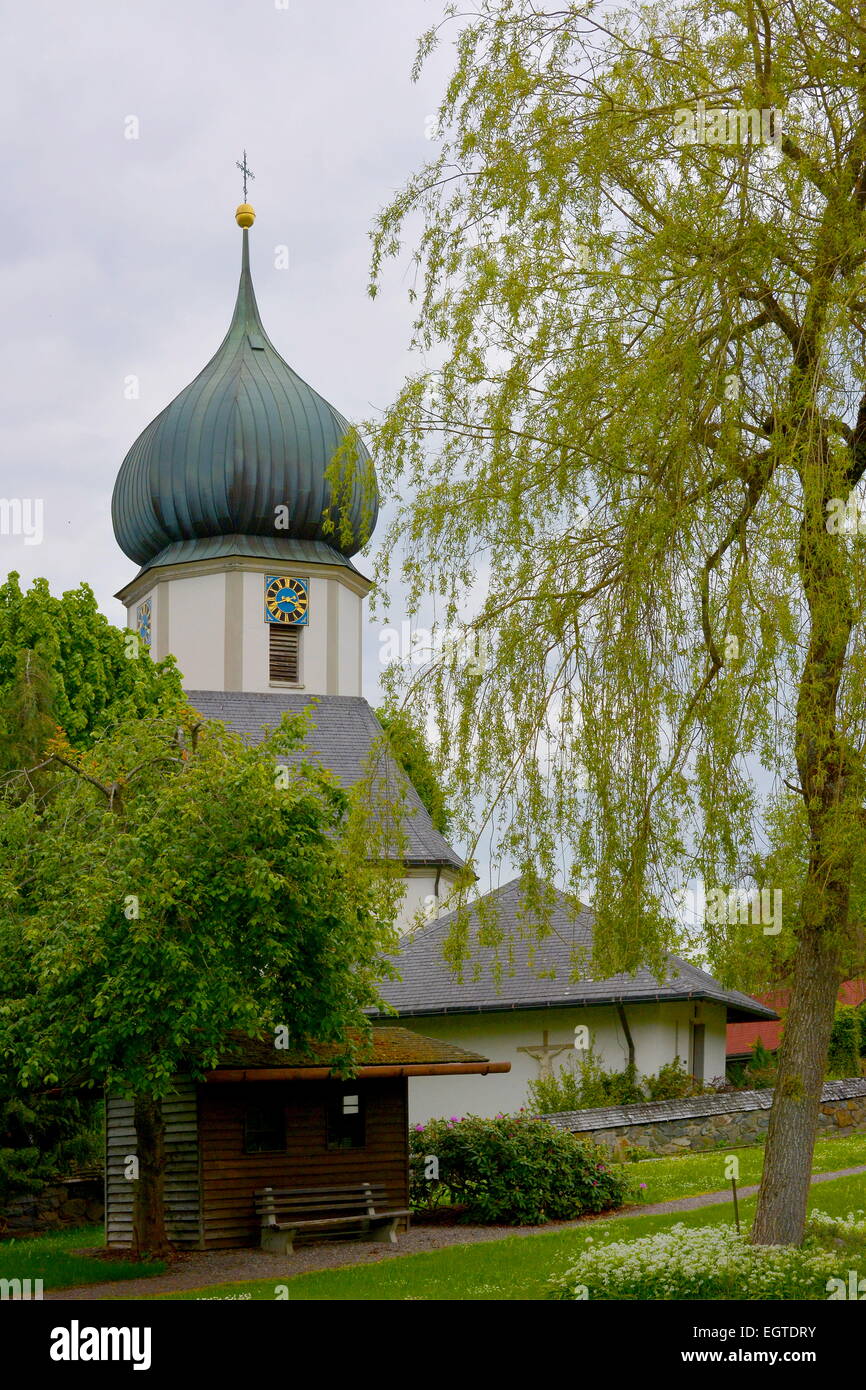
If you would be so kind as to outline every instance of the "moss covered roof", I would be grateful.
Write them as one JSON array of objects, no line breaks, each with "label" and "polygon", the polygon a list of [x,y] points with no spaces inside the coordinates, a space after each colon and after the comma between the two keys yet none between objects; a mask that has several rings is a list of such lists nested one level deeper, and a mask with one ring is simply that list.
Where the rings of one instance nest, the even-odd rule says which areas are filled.
[{"label": "moss covered roof", "polygon": [[[346,1040],[357,1046],[355,1060],[358,1066],[379,1066],[463,1063],[483,1063],[490,1059],[443,1040],[430,1038],[404,1028],[387,1026],[373,1028],[369,1040],[365,1040],[360,1030],[350,1030]],[[310,1043],[307,1049],[280,1049],[270,1037],[260,1040],[237,1038],[220,1061],[217,1070],[244,1068],[318,1068],[344,1055],[346,1046],[333,1043]]]}]

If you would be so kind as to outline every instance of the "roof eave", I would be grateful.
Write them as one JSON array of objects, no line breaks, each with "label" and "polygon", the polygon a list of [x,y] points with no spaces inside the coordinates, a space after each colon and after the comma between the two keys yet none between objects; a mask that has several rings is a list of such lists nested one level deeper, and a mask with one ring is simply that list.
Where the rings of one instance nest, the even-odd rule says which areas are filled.
[{"label": "roof eave", "polygon": [[[476,1062],[389,1064],[361,1066],[354,1071],[351,1079],[409,1078],[414,1076],[481,1075],[510,1072],[510,1062],[494,1062],[480,1060]],[[204,1078],[206,1083],[230,1083],[338,1079],[330,1067],[276,1067],[272,1068],[219,1068],[206,1074]]]},{"label": "roof eave", "polygon": [[[539,1010],[557,1007],[573,1007],[586,1008],[633,1004],[686,1002],[690,1000],[700,1000],[726,1008],[729,1022],[760,1020],[775,1021],[779,1015],[759,1004],[752,1013],[744,1007],[699,991],[691,991],[674,994],[649,993],[638,995],[613,995],[592,998],[571,996],[550,998],[542,1000],[504,1002],[500,1001],[478,1004],[439,1004],[403,1007],[393,1005],[399,1017],[471,1014],[492,1012],[508,1013],[524,1010]],[[378,1017],[389,1017],[380,1013]]]}]

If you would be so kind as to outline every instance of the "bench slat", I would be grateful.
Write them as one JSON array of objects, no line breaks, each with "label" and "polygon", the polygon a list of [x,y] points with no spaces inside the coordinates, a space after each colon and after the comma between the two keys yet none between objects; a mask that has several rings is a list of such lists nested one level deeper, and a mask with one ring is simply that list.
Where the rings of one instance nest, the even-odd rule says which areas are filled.
[{"label": "bench slat", "polygon": [[[256,1200],[271,1200],[301,1202],[326,1202],[355,1201],[365,1199],[368,1193],[356,1191],[351,1193],[337,1194],[307,1194],[301,1195],[289,1193],[283,1194],[276,1193],[272,1194],[256,1194]],[[378,1196],[383,1195],[384,1189],[376,1191],[371,1188],[371,1195]]]},{"label": "bench slat", "polygon": [[308,1228],[339,1227],[350,1224],[366,1223],[377,1218],[366,1215],[353,1215],[349,1216],[326,1218],[318,1218],[310,1220],[292,1220],[278,1221],[270,1223],[272,1229],[299,1231]]},{"label": "bench slat", "polygon": [[[348,1209],[367,1205],[366,1198],[355,1197],[351,1199],[343,1199],[339,1201],[331,1201],[317,1202],[306,1200],[294,1201],[283,1199],[276,1199],[271,1202],[266,1200],[260,1201],[256,1204],[263,1208],[277,1207],[281,1209],[302,1210],[325,1208],[329,1209],[344,1208]],[[377,1194],[373,1194],[375,1200]]]},{"label": "bench slat", "polygon": [[372,1193],[385,1193],[385,1183],[373,1183],[363,1184],[357,1183],[350,1187],[274,1187],[268,1188],[260,1187],[255,1197],[339,1197],[342,1193],[351,1194],[355,1197],[367,1192],[367,1185]]},{"label": "bench slat", "polygon": [[319,1228],[341,1226],[360,1223],[381,1223],[399,1217],[412,1215],[408,1209],[373,1213],[361,1216],[348,1216],[329,1218],[319,1218],[311,1220],[297,1220],[279,1221],[270,1223],[271,1229],[300,1231],[307,1228],[314,1227]]},{"label": "bench slat", "polygon": [[355,1194],[349,1197],[319,1199],[315,1198],[300,1198],[278,1197],[255,1198],[258,1205],[273,1204],[290,1207],[325,1206],[333,1207],[363,1204],[370,1198],[382,1201],[385,1197],[385,1193]]}]

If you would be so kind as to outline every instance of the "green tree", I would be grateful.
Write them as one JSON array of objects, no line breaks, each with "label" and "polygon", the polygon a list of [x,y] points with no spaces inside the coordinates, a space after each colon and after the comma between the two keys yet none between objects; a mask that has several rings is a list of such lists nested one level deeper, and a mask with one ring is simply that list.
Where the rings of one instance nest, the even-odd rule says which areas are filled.
[{"label": "green tree", "polygon": [[837,1005],[829,1049],[828,1070],[833,1074],[844,1077],[856,1076],[860,1074],[860,1056],[866,1042],[862,1035],[862,1015],[859,1007],[844,1005]]},{"label": "green tree", "polygon": [[[866,462],[866,67],[862,15],[845,0],[710,0],[702,5],[649,3],[636,10],[566,2],[549,11],[528,0],[482,0],[457,33],[455,65],[438,114],[439,149],[381,214],[374,233],[373,292],[408,223],[420,229],[415,249],[415,348],[436,364],[411,377],[373,433],[380,472],[398,497],[395,521],[382,549],[386,561],[408,537],[405,576],[414,605],[433,596],[445,624],[453,623],[479,561],[490,576],[473,628],[491,656],[483,672],[446,659],[409,689],[418,710],[436,712],[461,809],[480,796],[501,827],[500,845],[525,874],[555,875],[564,848],[573,887],[594,893],[597,972],[664,967],[664,949],[676,943],[671,894],[692,873],[709,886],[739,885],[752,871],[763,833],[757,766],[800,799],[806,826],[805,870],[789,955],[792,986],[753,1238],[767,1245],[802,1241],[821,1086],[843,962],[863,954],[862,932],[850,909],[853,866],[863,834],[866,710],[862,480]],[[742,927],[707,926],[712,953]],[[419,65],[442,34],[439,27],[422,39]]]},{"label": "green tree", "polygon": [[392,753],[405,772],[430,816],[434,826],[445,838],[449,834],[451,817],[439,772],[422,729],[405,710],[392,706],[384,705],[376,709],[375,713],[387,736]]},{"label": "green tree", "polygon": [[[719,937],[714,948],[714,969],[726,983],[752,994],[791,986],[797,942],[797,930],[809,869],[809,824],[803,800],[786,789],[770,799],[764,819],[764,835],[770,846],[755,853],[750,880],[757,889],[781,894],[782,930],[765,932],[761,923]],[[844,977],[855,976],[863,967],[863,929],[866,922],[866,853],[862,844],[856,845],[853,859],[849,908],[850,930],[840,952],[840,971]]]},{"label": "green tree", "polygon": [[257,1036],[279,1025],[288,1026],[294,1047],[309,1040],[342,1041],[348,1026],[365,1027],[364,1007],[379,1002],[375,983],[389,973],[381,958],[396,947],[393,921],[395,885],[369,864],[364,812],[347,797],[328,772],[292,759],[303,737],[304,719],[289,719],[254,749],[216,723],[203,727],[191,711],[176,711],[171,719],[126,720],[77,756],[64,744],[48,749],[55,784],[42,802],[8,796],[0,811],[0,949],[7,964],[0,988],[0,1053],[15,1063],[19,1085],[32,1090],[99,1086],[133,1097],[139,1166],[135,1208],[136,1243],[143,1252],[165,1250],[163,1100],[180,1072],[199,1079],[218,1059],[232,1033]]},{"label": "green tree", "polygon": [[[141,716],[161,711],[180,697],[180,679],[171,662],[155,665],[134,637],[111,625],[98,610],[91,590],[85,585],[54,598],[45,580],[36,580],[25,593],[14,571],[0,587],[0,774],[39,764],[49,743],[65,734],[77,748],[86,748],[98,730],[131,713]],[[10,1192],[54,1175],[73,1153],[77,1128],[86,1146],[95,1102],[82,1095],[47,1095],[42,1087],[21,1088],[9,1068],[0,1057],[0,1185]],[[53,784],[53,773],[44,767],[26,779],[18,779],[7,794],[22,800],[47,795]]]},{"label": "green tree", "polygon": [[51,672],[44,659],[33,649],[18,650],[11,678],[0,689],[0,773],[37,763],[49,741],[59,733],[54,713],[55,702]]},{"label": "green tree", "polygon": [[[86,583],[55,598],[45,579],[35,579],[27,592],[21,590],[18,573],[12,572],[0,587],[0,756],[8,756],[7,766],[27,766],[32,758],[21,748],[15,757],[16,711],[24,704],[62,728],[72,747],[84,748],[105,725],[127,715],[143,716],[167,708],[181,696],[180,678],[171,659],[155,664],[136,636],[113,626],[99,610],[92,591]],[[31,654],[28,677],[26,652]]]}]

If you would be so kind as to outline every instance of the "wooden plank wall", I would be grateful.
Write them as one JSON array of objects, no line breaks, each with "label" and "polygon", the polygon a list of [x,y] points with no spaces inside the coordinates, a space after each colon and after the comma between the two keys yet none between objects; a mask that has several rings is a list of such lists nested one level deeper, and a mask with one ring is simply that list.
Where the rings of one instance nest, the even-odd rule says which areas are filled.
[{"label": "wooden plank wall", "polygon": [[[167,1173],[166,1178],[167,1229],[170,1240],[179,1247],[201,1248],[201,1228],[199,1162],[197,1135],[197,1088],[190,1082],[180,1082],[176,1094],[163,1102],[166,1124]],[[110,1247],[126,1247],[132,1243],[133,1183],[124,1176],[126,1157],[137,1152],[132,1101],[109,1096],[106,1101],[106,1244]]]},{"label": "wooden plank wall", "polygon": [[[323,1082],[210,1084],[199,1088],[199,1110],[203,1207],[203,1241],[205,1248],[223,1248],[260,1243],[260,1225],[254,1211],[254,1192],[266,1186],[309,1187],[368,1181],[385,1184],[390,1204],[402,1208],[408,1206],[408,1153],[407,1082],[400,1078],[356,1081],[351,1088],[364,1096],[366,1107],[366,1146],[362,1149],[329,1152],[326,1146],[326,1105],[336,1083]],[[287,1142],[285,1154],[249,1154],[244,1153],[244,1118],[246,1107],[276,1102],[285,1105]]]}]

